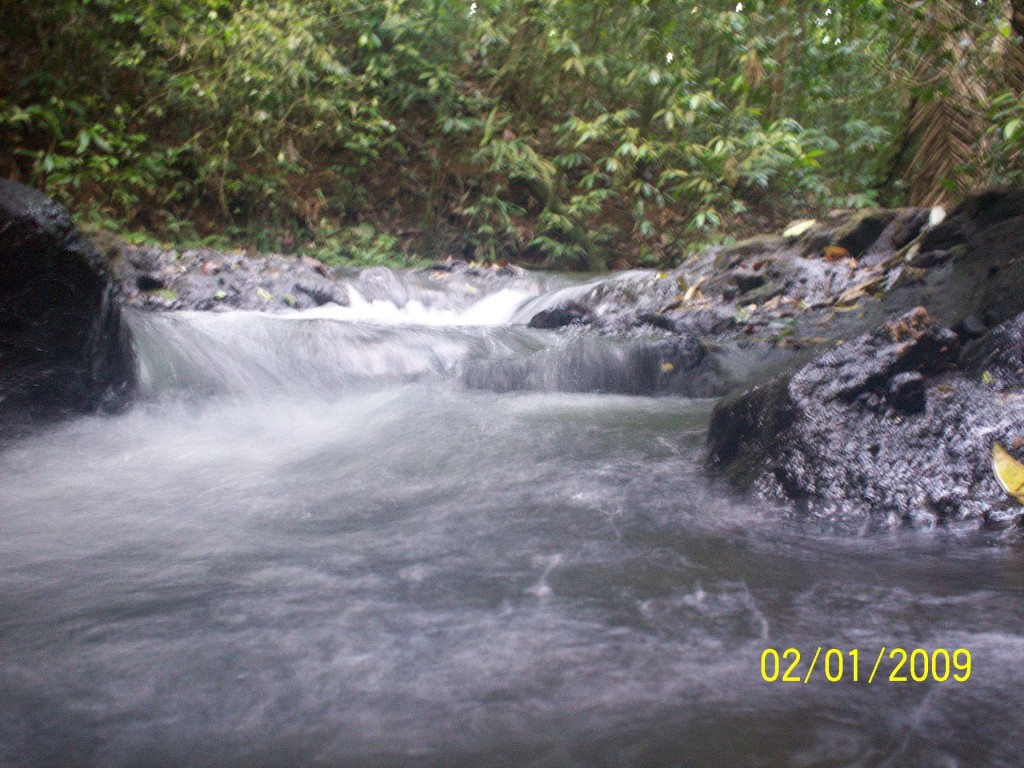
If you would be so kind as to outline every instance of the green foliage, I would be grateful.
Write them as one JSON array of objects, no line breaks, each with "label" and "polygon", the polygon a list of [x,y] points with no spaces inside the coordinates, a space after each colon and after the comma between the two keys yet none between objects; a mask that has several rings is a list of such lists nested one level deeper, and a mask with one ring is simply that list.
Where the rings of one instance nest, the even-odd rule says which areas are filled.
[{"label": "green foliage", "polygon": [[[927,6],[863,0],[800,3],[567,0],[444,2],[437,0],[178,0],[9,0],[4,12],[25,23],[0,51],[0,164],[97,219],[115,220],[165,236],[197,238],[216,232],[269,249],[293,241],[332,263],[369,264],[408,260],[409,242],[384,233],[403,229],[421,233],[411,248],[492,260],[530,257],[551,268],[599,269],[615,254],[643,264],[679,259],[690,245],[831,207],[873,205],[884,180],[913,61],[940,43],[906,34]],[[1019,100],[993,101],[992,168],[1019,168],[1024,134]]]},{"label": "green foliage", "polygon": [[987,136],[989,144],[986,160],[989,172],[996,182],[1006,184],[1024,184],[1024,100],[1012,92],[1002,92],[992,99],[990,109],[990,126]]},{"label": "green foliage", "polygon": [[361,224],[331,232],[318,232],[316,241],[304,250],[306,255],[312,256],[330,266],[343,267],[347,266],[358,267],[385,266],[412,268],[425,265],[423,260],[410,255],[402,249],[398,238],[389,234],[378,232],[369,224]]}]

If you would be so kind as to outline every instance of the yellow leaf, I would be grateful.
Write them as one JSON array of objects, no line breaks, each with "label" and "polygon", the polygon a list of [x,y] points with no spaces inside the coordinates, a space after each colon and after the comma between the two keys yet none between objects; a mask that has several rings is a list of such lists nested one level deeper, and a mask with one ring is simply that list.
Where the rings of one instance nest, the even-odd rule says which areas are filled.
[{"label": "yellow leaf", "polygon": [[661,365],[662,372],[669,373],[674,370],[674,364],[666,362]]},{"label": "yellow leaf", "polygon": [[812,219],[803,220],[792,223],[783,233],[784,238],[798,237],[808,231],[813,226],[816,224],[816,220]]},{"label": "yellow leaf", "polygon": [[706,281],[706,276],[703,276],[688,288],[684,296],[683,301],[688,302],[697,296],[699,293],[698,288]]},{"label": "yellow leaf", "polygon": [[1024,505],[1024,466],[1010,455],[999,442],[994,442],[992,449],[992,469],[997,480],[1005,492]]},{"label": "yellow leaf", "polygon": [[261,287],[257,289],[257,294],[262,301],[268,301],[272,299],[272,294]]}]

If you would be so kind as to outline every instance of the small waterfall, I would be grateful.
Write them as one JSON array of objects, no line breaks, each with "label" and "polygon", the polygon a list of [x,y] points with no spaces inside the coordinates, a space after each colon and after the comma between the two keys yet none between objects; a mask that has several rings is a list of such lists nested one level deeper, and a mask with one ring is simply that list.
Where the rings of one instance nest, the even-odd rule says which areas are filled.
[{"label": "small waterfall", "polygon": [[327,395],[357,386],[428,379],[450,379],[472,389],[618,393],[635,395],[674,394],[709,396],[721,389],[718,374],[704,364],[704,350],[695,339],[658,336],[614,338],[578,329],[554,331],[527,328],[533,314],[577,296],[619,290],[643,272],[570,286],[564,280],[524,276],[485,285],[448,273],[402,275],[385,269],[372,269],[345,283],[348,306],[328,304],[312,310],[272,314],[236,311],[217,313],[128,314],[138,353],[143,389],[156,396],[178,393],[230,395],[256,398],[275,393]]}]

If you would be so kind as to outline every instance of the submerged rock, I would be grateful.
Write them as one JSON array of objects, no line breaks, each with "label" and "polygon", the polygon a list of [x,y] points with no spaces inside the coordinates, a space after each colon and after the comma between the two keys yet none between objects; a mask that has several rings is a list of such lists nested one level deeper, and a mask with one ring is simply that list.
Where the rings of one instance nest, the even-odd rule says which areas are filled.
[{"label": "submerged rock", "polygon": [[554,329],[566,327],[572,325],[587,325],[594,321],[593,310],[574,301],[570,301],[555,308],[541,311],[532,317],[529,323],[529,327],[539,329]]},{"label": "submerged rock", "polygon": [[0,178],[0,417],[5,420],[48,419],[71,413],[118,408],[127,400],[134,383],[134,363],[129,337],[116,302],[114,287],[100,253],[73,225],[67,210],[37,190]]},{"label": "submerged rock", "polygon": [[[1024,434],[1024,400],[973,379],[970,367],[956,368],[958,340],[954,333],[938,324],[920,307],[769,382],[726,398],[714,408],[708,435],[710,465],[740,488],[795,507],[809,514],[874,527],[947,524],[974,525],[1001,523],[1019,517],[1021,508],[1001,491],[990,469],[992,441],[1018,446]],[[994,336],[986,348],[1011,359],[1019,355],[1020,347],[1008,353],[997,341],[1012,335],[1024,316]],[[980,359],[995,365],[979,348]]]},{"label": "submerged rock", "polygon": [[695,397],[706,397],[720,392],[729,373],[692,333],[670,338],[649,337],[626,340],[576,332],[564,336],[555,344],[539,346],[531,352],[521,349],[505,355],[488,354],[467,360],[461,365],[460,378],[467,387],[500,392],[533,391],[617,394],[649,396],[674,394]]}]

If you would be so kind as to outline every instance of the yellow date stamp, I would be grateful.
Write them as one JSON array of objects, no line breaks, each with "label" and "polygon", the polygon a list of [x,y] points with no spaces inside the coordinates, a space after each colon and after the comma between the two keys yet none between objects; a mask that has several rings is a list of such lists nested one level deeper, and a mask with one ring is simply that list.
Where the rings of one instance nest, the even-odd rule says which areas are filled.
[{"label": "yellow date stamp", "polygon": [[844,681],[871,684],[877,682],[903,683],[950,682],[963,683],[969,679],[972,671],[972,656],[968,649],[887,648],[883,646],[877,653],[864,653],[859,649],[844,650],[819,646],[812,654],[804,655],[799,649],[790,647],[785,649],[767,648],[761,653],[760,668],[763,681],[770,682],[809,684],[813,678],[833,683]]}]

